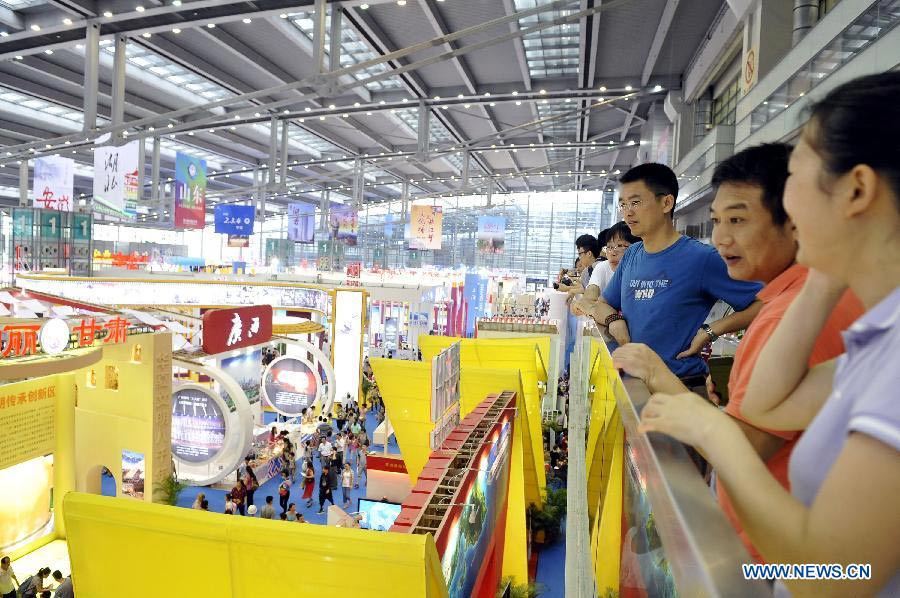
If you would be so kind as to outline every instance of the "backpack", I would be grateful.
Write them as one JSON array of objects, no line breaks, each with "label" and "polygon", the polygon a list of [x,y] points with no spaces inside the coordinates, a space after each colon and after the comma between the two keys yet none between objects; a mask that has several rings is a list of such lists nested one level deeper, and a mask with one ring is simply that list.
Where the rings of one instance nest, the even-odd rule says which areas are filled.
[{"label": "backpack", "polygon": [[289,493],[288,487],[285,486],[285,482],[282,482],[282,483],[279,487],[278,491],[280,496],[287,496]]}]

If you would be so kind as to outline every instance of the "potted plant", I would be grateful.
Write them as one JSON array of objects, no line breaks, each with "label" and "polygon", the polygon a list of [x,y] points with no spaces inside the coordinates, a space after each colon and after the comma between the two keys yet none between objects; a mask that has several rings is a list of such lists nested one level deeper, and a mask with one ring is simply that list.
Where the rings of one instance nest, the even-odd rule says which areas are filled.
[{"label": "potted plant", "polygon": [[532,582],[520,584],[515,584],[513,576],[506,576],[501,581],[497,593],[497,598],[538,598],[543,591],[544,587],[540,584]]},{"label": "potted plant", "polygon": [[155,484],[154,502],[175,506],[182,491],[186,488],[186,484],[179,482],[171,473],[167,476],[159,481]]},{"label": "potted plant", "polygon": [[545,499],[541,508],[531,507],[530,512],[530,518],[533,536],[534,544],[553,544],[561,534],[562,522],[566,513],[566,489],[555,489],[548,487],[545,494]]}]

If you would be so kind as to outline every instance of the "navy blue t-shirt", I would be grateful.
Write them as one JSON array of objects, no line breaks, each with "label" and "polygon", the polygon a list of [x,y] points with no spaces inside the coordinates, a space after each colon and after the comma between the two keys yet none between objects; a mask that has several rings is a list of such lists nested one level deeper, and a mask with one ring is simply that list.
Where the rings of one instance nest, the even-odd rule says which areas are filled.
[{"label": "navy blue t-shirt", "polygon": [[679,377],[706,374],[706,366],[698,355],[676,361],[675,356],[688,348],[716,301],[721,299],[739,312],[749,306],[763,286],[759,283],[733,280],[728,275],[726,265],[714,248],[689,237],[683,236],[666,250],[655,253],[648,253],[641,242],[632,245],[625,253],[610,282],[603,292],[603,298],[611,306],[622,311],[627,323],[632,342],[644,343],[661,356],[669,368]]}]

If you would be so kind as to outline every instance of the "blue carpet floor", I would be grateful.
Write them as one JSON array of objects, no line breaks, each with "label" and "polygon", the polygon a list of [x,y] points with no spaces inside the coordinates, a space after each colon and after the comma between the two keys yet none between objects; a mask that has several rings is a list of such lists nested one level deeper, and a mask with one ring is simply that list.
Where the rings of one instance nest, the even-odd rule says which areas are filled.
[{"label": "blue carpet floor", "polygon": [[538,559],[536,577],[536,582],[542,586],[541,598],[563,598],[565,594],[565,521],[562,535],[556,543],[545,547],[538,553]]},{"label": "blue carpet floor", "polygon": [[[205,487],[190,487],[185,489],[179,497],[178,506],[190,508],[199,492],[203,492],[209,502],[209,511],[223,514],[226,491]],[[303,514],[307,522],[325,525],[326,514],[318,515],[318,496],[317,485],[313,495],[313,505],[307,508],[301,498],[303,493],[300,474],[298,470],[297,481],[292,485],[290,501],[296,503],[296,511]],[[255,493],[254,503],[260,510],[265,503],[266,496],[273,496],[273,504],[276,509],[276,517],[281,511],[279,504],[278,488],[280,476],[264,483]],[[358,498],[365,498],[365,489],[364,485],[357,489],[351,489],[349,494],[351,503],[346,510],[350,512],[357,512]],[[368,436],[372,439],[376,423],[375,416],[369,412],[366,419],[366,429]],[[400,454],[395,438],[391,437],[388,447],[389,454]],[[337,505],[343,508],[341,487],[333,492]],[[317,455],[314,459],[314,467],[317,483],[321,470]],[[267,425],[275,420],[274,414],[264,413]],[[369,451],[380,452],[384,449],[382,445],[372,445]],[[331,503],[326,503],[326,507]]]}]

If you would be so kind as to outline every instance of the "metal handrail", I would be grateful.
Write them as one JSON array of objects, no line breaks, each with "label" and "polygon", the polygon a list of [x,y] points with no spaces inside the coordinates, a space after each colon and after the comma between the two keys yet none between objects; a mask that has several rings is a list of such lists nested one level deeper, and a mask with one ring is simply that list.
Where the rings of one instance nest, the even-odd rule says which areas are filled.
[{"label": "metal handrail", "polygon": [[640,413],[650,396],[647,387],[639,380],[627,378],[623,380],[625,392],[615,392],[616,400],[629,446],[633,449],[625,458],[632,458],[646,481],[646,493],[652,508],[657,531],[669,563],[678,593],[683,596],[772,596],[772,591],[765,582],[744,580],[741,565],[753,561],[688,455],[683,444],[669,436],[659,433],[644,434],[637,431]]}]

